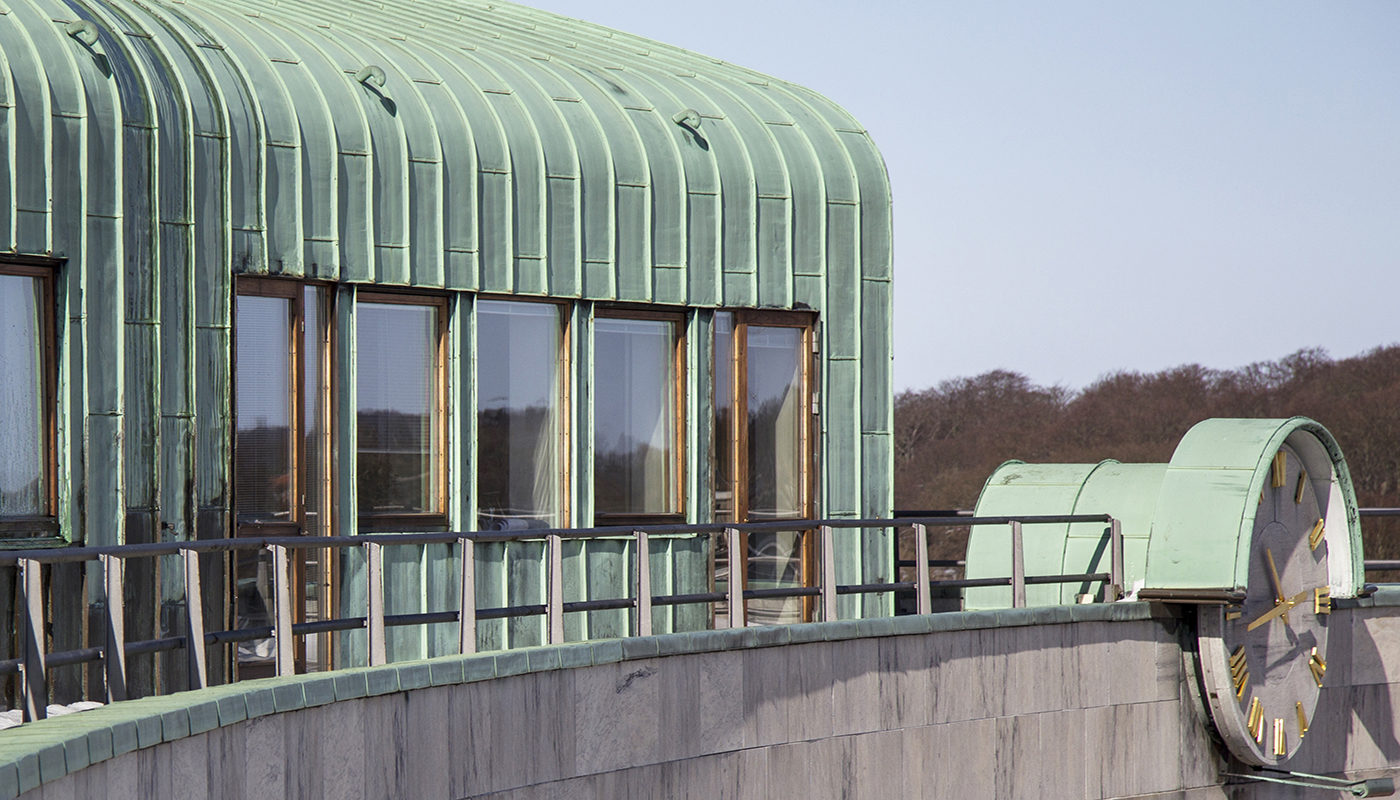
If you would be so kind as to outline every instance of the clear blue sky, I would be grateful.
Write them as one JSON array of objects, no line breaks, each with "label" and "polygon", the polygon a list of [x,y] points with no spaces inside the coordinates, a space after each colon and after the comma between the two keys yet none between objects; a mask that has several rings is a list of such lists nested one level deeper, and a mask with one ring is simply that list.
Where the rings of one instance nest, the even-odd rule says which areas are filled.
[{"label": "clear blue sky", "polygon": [[1340,358],[1400,340],[1400,2],[1077,2],[710,0],[704,3],[644,3],[619,0],[534,0],[533,5],[692,49],[817,89],[846,107],[868,128],[888,161],[895,202],[895,389],[923,388],[948,378],[1005,368],[1076,389],[1116,369],[1152,371],[1187,362],[1230,368],[1318,345]]}]

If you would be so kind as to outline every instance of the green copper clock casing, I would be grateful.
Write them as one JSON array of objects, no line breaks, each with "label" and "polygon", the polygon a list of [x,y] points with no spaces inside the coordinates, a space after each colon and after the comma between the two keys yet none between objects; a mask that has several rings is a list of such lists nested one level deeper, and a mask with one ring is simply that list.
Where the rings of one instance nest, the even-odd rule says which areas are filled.
[{"label": "green copper clock casing", "polygon": [[[1363,584],[1363,563],[1358,516],[1350,476],[1337,442],[1321,424],[1301,416],[1288,419],[1210,419],[1197,424],[1182,438],[1169,464],[1032,465],[1007,461],[987,481],[975,512],[979,516],[1031,514],[1111,514],[1123,524],[1126,581],[1130,592],[1169,589],[1185,595],[1226,590],[1246,594],[1239,607],[1203,606],[1198,612],[1202,690],[1216,726],[1233,755],[1250,764],[1269,765],[1285,762],[1300,747],[1326,677],[1326,621],[1332,597],[1352,597]],[[1104,525],[1033,526],[1025,531],[1025,571],[1027,575],[1107,572]],[[1009,537],[1003,527],[977,528],[968,542],[968,577],[1005,576],[1010,564]],[[998,587],[967,591],[966,608],[996,608],[1010,606],[1010,591]],[[1026,594],[1030,606],[1073,602],[1068,593],[1095,589],[1076,583],[1068,588],[1042,587]]]}]

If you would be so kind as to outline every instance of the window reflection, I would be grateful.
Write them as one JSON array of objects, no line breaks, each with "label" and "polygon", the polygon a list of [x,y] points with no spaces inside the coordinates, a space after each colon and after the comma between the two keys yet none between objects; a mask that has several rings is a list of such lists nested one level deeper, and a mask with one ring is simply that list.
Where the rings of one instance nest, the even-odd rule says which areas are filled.
[{"label": "window reflection", "polygon": [[367,301],[357,304],[356,329],[356,378],[358,435],[357,464],[358,510],[365,514],[440,513],[438,455],[441,451],[439,417],[441,383],[439,353],[439,306]]},{"label": "window reflection", "polygon": [[559,467],[560,432],[559,428],[561,333],[559,308],[551,304],[479,300],[476,310],[478,462],[478,530],[493,530],[559,527],[562,483]]},{"label": "window reflection", "polygon": [[283,297],[238,295],[236,299],[236,396],[235,487],[239,522],[292,521],[293,409],[293,358],[291,333],[293,301]]},{"label": "window reflection", "polygon": [[803,514],[801,476],[802,454],[802,329],[748,325],[747,330],[747,407],[749,482],[749,518],[754,521],[801,518]]},{"label": "window reflection", "polygon": [[45,392],[44,337],[44,289],[42,279],[30,276],[0,274],[0,515],[42,515],[48,513]]},{"label": "window reflection", "polygon": [[594,460],[595,508],[599,514],[653,514],[677,512],[675,355],[677,344],[676,323],[668,320],[599,318],[595,321],[594,410]]}]

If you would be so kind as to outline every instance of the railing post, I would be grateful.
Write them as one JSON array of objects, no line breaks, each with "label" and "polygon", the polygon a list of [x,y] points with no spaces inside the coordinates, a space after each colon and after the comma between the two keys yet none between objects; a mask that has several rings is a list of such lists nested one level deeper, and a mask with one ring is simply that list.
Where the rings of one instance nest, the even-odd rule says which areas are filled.
[{"label": "railing post", "polygon": [[652,618],[652,606],[649,541],[647,533],[642,530],[636,530],[636,564],[634,586],[636,601],[636,616],[635,635],[640,636],[651,636],[653,631]]},{"label": "railing post", "polygon": [[728,600],[729,628],[743,628],[746,623],[745,602],[743,594],[746,575],[746,553],[742,552],[743,538],[738,528],[726,528],[725,532],[729,559]]},{"label": "railing post", "polygon": [[822,581],[821,586],[822,620],[828,622],[838,620],[835,561],[834,556],[834,535],[831,526],[823,525],[818,527],[820,532],[820,552]]},{"label": "railing post", "polygon": [[184,589],[186,608],[186,640],[188,683],[188,689],[201,689],[207,687],[206,653],[201,584],[198,552],[192,549],[182,549],[181,554],[183,563]]},{"label": "railing post", "polygon": [[25,620],[23,646],[23,693],[24,697],[23,720],[30,721],[46,718],[47,696],[44,644],[44,606],[42,594],[42,565],[38,560],[20,559],[19,564],[21,575],[21,590]]},{"label": "railing post", "polygon": [[367,611],[368,659],[371,666],[387,664],[387,655],[384,612],[383,568],[382,545],[368,541],[365,545],[367,568]]},{"label": "railing post", "polygon": [[275,649],[275,669],[278,676],[287,676],[295,673],[290,587],[289,562],[287,548],[281,545],[267,545],[273,559],[273,584],[275,608],[274,635]]},{"label": "railing post", "polygon": [[547,606],[548,644],[559,644],[564,642],[562,551],[562,538],[557,534],[548,534],[547,539],[547,559],[548,563],[547,578]]},{"label": "railing post", "polygon": [[1023,608],[1027,604],[1024,565],[1023,538],[1022,524],[1018,521],[1010,521],[1011,543],[1012,573],[1011,578],[1012,608]]},{"label": "railing post", "polygon": [[916,579],[916,613],[922,615],[931,613],[931,593],[927,534],[926,525],[915,523],[913,527],[915,538]]},{"label": "railing post", "polygon": [[464,537],[460,540],[461,546],[461,569],[459,619],[459,654],[468,654],[476,652],[476,620],[474,543],[472,539]]},{"label": "railing post", "polygon": [[1105,588],[1105,602],[1114,602],[1122,597],[1125,586],[1124,563],[1124,553],[1121,521],[1115,518],[1111,519],[1109,532],[1110,538],[1110,585]]},{"label": "railing post", "polygon": [[124,561],[115,555],[101,555],[99,559],[103,569],[106,598],[107,634],[104,655],[108,703],[127,699],[124,622],[124,594],[123,571]]}]

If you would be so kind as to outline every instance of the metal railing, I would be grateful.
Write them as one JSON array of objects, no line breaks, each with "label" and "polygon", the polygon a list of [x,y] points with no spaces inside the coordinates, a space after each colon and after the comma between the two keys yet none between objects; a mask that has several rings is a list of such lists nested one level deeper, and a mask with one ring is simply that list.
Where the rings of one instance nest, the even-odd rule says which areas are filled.
[{"label": "metal railing", "polygon": [[[672,605],[726,602],[729,627],[745,626],[747,600],[817,597],[821,620],[838,620],[838,596],[915,591],[918,614],[931,613],[931,589],[1010,586],[1012,607],[1026,606],[1026,586],[1102,580],[1106,602],[1120,598],[1124,571],[1120,522],[1107,515],[976,517],[959,516],[862,520],[795,520],[765,523],[540,530],[509,533],[480,532],[462,533],[369,534],[351,537],[268,537],[0,552],[0,566],[18,567],[20,657],[0,661],[0,676],[19,674],[25,720],[44,718],[48,696],[47,670],[59,667],[101,662],[109,702],[127,698],[127,660],[130,656],[182,650],[186,653],[188,689],[208,686],[207,647],[272,638],[276,675],[294,674],[294,636],[367,629],[369,665],[387,664],[386,628],[457,622],[459,654],[475,652],[478,620],[544,615],[548,644],[565,642],[564,615],[573,612],[633,608],[632,635],[652,635],[652,609]],[[786,532],[806,535],[817,532],[820,564],[816,586],[745,588],[746,579],[729,580],[726,591],[653,596],[650,583],[650,538],[656,536],[719,534],[725,538],[735,575],[746,576],[745,534]],[[215,631],[205,630],[199,556],[266,550],[271,556],[275,614],[272,625]],[[366,615],[294,623],[291,590],[291,550],[359,548],[365,557]],[[104,593],[105,642],[99,646],[46,653],[45,605],[42,569],[45,565],[82,562],[101,564]],[[406,614],[385,614],[383,548],[455,543],[460,549],[460,601],[458,609]],[[183,633],[130,642],[125,635],[125,563],[132,559],[177,556],[181,566],[186,613]],[[478,544],[523,541],[546,543],[545,603],[479,609],[475,602],[476,564],[474,549]],[[912,526],[917,550],[915,580],[840,585],[836,578],[835,532],[844,529],[895,529]],[[1023,526],[1068,523],[1105,523],[1110,555],[1110,572],[1063,575],[1025,575]],[[1010,534],[1009,576],[943,580],[930,579],[927,529],[1006,524]],[[632,539],[632,595],[625,597],[565,602],[563,560],[565,540]]]},{"label": "metal railing", "polygon": [[[1395,571],[1400,570],[1400,560],[1388,559],[1366,559],[1364,563],[1365,572],[1372,572]],[[1358,509],[1358,513],[1361,518],[1375,518],[1400,517],[1400,508],[1389,508],[1377,507],[1375,508],[1364,508]]]}]

